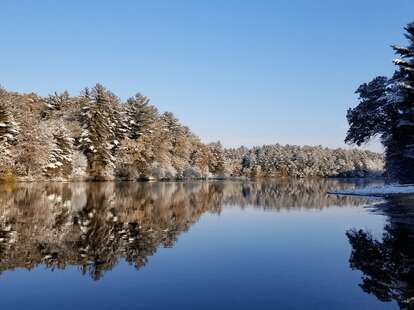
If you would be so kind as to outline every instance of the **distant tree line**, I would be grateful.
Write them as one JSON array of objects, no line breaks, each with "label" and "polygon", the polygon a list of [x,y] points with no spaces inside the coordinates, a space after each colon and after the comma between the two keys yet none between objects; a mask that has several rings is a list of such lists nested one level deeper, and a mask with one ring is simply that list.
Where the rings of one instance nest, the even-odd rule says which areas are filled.
[{"label": "distant tree line", "polygon": [[306,146],[284,145],[276,144],[250,148],[241,147],[237,149],[225,149],[225,157],[228,161],[228,165],[231,175],[237,176],[258,177],[356,177],[378,176],[382,174],[383,162],[382,155],[373,152],[357,150],[333,149],[325,148],[321,146]]},{"label": "distant tree line", "polygon": [[378,173],[382,168],[382,156],[372,152],[355,150],[329,149],[323,147],[270,145],[252,148],[224,149],[220,142],[205,144],[187,127],[182,125],[171,112],[160,113],[147,98],[139,93],[123,102],[114,94],[98,83],[95,87],[85,89],[77,96],[71,96],[66,92],[42,97],[33,93],[21,94],[0,89],[0,179],[17,178],[29,180],[44,179],[88,179],[95,180],[126,179],[163,179],[290,176],[298,177],[317,176],[363,176],[374,171]]},{"label": "distant tree line", "polygon": [[414,23],[410,23],[406,27],[405,35],[409,42],[408,47],[393,46],[394,51],[399,57],[393,61],[397,68],[391,79],[380,75],[368,83],[362,84],[357,90],[360,101],[357,107],[349,110],[347,116],[350,127],[345,141],[359,145],[363,144],[375,136],[379,136],[385,148],[385,160],[386,174],[390,182],[414,183]]}]

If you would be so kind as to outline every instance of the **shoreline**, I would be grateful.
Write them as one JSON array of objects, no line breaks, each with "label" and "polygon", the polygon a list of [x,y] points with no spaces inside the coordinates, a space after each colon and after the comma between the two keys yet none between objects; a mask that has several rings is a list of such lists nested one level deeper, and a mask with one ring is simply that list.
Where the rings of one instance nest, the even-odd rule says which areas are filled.
[{"label": "shoreline", "polygon": [[[100,178],[93,177],[81,178],[44,178],[36,179],[32,177],[21,177],[10,179],[0,178],[0,184],[15,183],[33,183],[40,182],[44,183],[48,182],[65,183],[112,182],[135,182],[139,183],[158,182],[177,182],[200,181],[245,181],[268,180],[272,180],[277,179],[281,180],[286,179],[309,180],[313,180],[317,179],[324,180],[328,179],[346,181],[346,180],[353,181],[376,180],[380,181],[385,179],[382,177],[377,176],[355,177],[347,177],[333,176],[321,177],[317,176],[303,177],[285,176],[263,177],[257,177],[253,178],[244,176],[233,176],[229,177],[213,177],[191,178],[164,178],[160,179],[152,178]],[[334,192],[327,192],[330,194],[353,195],[351,194],[345,194]]]},{"label": "shoreline", "polygon": [[360,188],[333,191],[326,193],[330,195],[347,196],[371,197],[378,198],[397,198],[414,196],[414,184],[391,184],[389,185]]}]

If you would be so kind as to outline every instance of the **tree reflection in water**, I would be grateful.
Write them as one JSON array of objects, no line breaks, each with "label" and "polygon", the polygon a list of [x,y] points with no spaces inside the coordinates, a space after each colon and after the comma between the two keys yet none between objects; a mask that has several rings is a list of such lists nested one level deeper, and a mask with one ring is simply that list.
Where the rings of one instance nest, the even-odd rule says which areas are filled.
[{"label": "tree reflection in water", "polygon": [[95,280],[100,279],[104,272],[114,267],[120,258],[140,269],[159,247],[172,247],[180,234],[186,231],[206,212],[220,214],[224,207],[251,207],[272,210],[299,208],[319,209],[331,206],[354,205],[364,203],[361,199],[328,196],[326,192],[334,189],[350,187],[355,185],[332,180],[291,180],[287,181],[238,182],[182,182],[160,183],[72,183],[16,184],[12,186],[0,185],[0,271],[22,268],[31,269],[41,264],[51,269],[62,269],[68,266],[77,266],[84,274],[88,274]]},{"label": "tree reflection in water", "polygon": [[360,270],[363,274],[361,287],[366,293],[373,294],[380,300],[385,302],[395,300],[399,305],[401,309],[414,309],[414,199],[409,197],[402,197],[398,199],[393,199],[386,202],[375,207],[374,211],[383,213],[388,216],[388,223],[385,225],[383,234],[379,241],[370,232],[363,230],[348,230],[347,236],[352,247],[352,253],[350,259],[350,264],[351,268]]}]

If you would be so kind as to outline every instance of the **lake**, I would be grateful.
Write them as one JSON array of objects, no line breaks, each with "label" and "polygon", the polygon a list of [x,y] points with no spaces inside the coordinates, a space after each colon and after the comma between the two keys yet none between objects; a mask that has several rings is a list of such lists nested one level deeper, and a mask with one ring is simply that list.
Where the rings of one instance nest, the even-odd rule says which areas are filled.
[{"label": "lake", "polygon": [[[409,217],[414,216],[406,199],[388,202],[365,198],[328,196],[326,191],[370,185],[370,181],[331,180],[289,180],[131,183],[23,183],[0,185],[0,286],[1,308],[7,309],[282,309],[396,309],[407,307],[409,298],[414,295],[413,267],[414,235]],[[403,213],[395,211],[398,204],[402,205]]]}]

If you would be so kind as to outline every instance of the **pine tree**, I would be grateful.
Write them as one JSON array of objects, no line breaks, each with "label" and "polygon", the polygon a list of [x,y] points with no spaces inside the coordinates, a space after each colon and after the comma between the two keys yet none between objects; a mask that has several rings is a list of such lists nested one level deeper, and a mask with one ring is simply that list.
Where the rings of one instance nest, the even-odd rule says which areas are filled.
[{"label": "pine tree", "polygon": [[394,77],[392,83],[393,89],[396,90],[398,96],[393,97],[397,103],[399,116],[396,127],[387,141],[388,146],[387,159],[387,170],[392,172],[392,178],[396,179],[402,183],[414,183],[414,23],[409,23],[405,29],[407,31],[406,36],[410,44],[406,47],[402,47],[394,46],[395,53],[401,57],[393,61],[399,68]]},{"label": "pine tree", "polygon": [[379,135],[385,148],[386,173],[389,181],[397,181],[401,183],[414,183],[414,22],[405,27],[407,32],[406,36],[410,43],[408,47],[392,46],[399,58],[393,61],[399,67],[390,80],[384,77],[378,77],[367,84],[362,84],[356,92],[359,96],[360,102],[356,108],[349,110],[347,116],[350,127],[345,142],[361,144],[366,142],[374,136]]},{"label": "pine tree", "polygon": [[198,175],[198,177],[205,177],[208,175],[209,171],[209,165],[211,154],[210,155],[210,150],[206,145],[202,143],[197,139],[197,140],[193,142],[193,146],[192,151],[190,155],[190,164],[195,171],[194,171],[193,175]]},{"label": "pine tree", "polygon": [[345,142],[351,142],[360,145],[365,143],[375,135],[379,135],[382,137],[388,135],[390,127],[394,126],[396,115],[391,114],[396,112],[396,109],[391,110],[386,108],[388,104],[387,95],[387,89],[389,81],[386,77],[380,76],[367,83],[362,84],[356,91],[359,96],[360,103],[356,108],[348,110],[347,115],[348,122],[350,126]]},{"label": "pine tree", "polygon": [[133,139],[137,139],[143,135],[149,135],[154,129],[156,123],[159,117],[157,109],[153,106],[149,104],[150,100],[146,97],[138,93],[135,96],[128,99],[126,105],[126,115],[128,130],[128,134],[129,138]]},{"label": "pine tree", "polygon": [[13,144],[19,131],[18,130],[18,126],[16,122],[14,122],[13,117],[9,111],[9,104],[5,94],[0,95],[0,140],[2,143]]},{"label": "pine tree", "polygon": [[179,144],[182,141],[180,141],[185,134],[184,129],[180,124],[177,118],[170,112],[166,112],[161,115],[161,120],[163,124],[163,130],[170,138],[171,146],[171,150],[169,150],[173,153],[181,151],[177,149]]},{"label": "pine tree", "polygon": [[108,174],[108,170],[110,171],[114,166],[113,148],[117,145],[116,140],[116,135],[114,131],[114,125],[110,115],[110,96],[104,87],[98,84],[91,91],[87,90],[84,91],[83,105],[81,115],[82,132],[79,141],[81,149],[87,157],[91,176],[99,178]]},{"label": "pine tree", "polygon": [[209,168],[210,172],[217,176],[221,177],[225,175],[226,165],[224,155],[224,151],[221,142],[217,141],[219,142],[214,143],[210,143],[208,146],[210,153]]},{"label": "pine tree", "polygon": [[161,117],[163,124],[164,132],[168,135],[170,144],[169,156],[171,164],[177,171],[178,175],[182,175],[184,170],[189,163],[190,155],[191,151],[190,138],[189,138],[191,134],[189,128],[181,125],[178,120],[172,113],[166,111]]},{"label": "pine tree", "polygon": [[49,161],[48,165],[44,169],[44,174],[49,177],[62,177],[69,176],[72,172],[72,161],[73,143],[73,139],[69,137],[69,134],[64,126],[59,128],[57,128],[53,134],[53,147],[49,154]]},{"label": "pine tree", "polygon": [[6,91],[0,88],[0,178],[9,177],[10,173],[12,172],[15,153],[12,148],[16,143],[17,139],[16,138],[19,132],[19,128],[17,124],[14,120],[12,115],[9,111],[10,107],[10,103]]},{"label": "pine tree", "polygon": [[148,98],[138,93],[133,97],[129,98],[124,106],[124,114],[127,131],[126,138],[122,143],[120,152],[121,158],[119,170],[127,177],[134,176],[140,176],[144,177],[148,176],[151,165],[155,164],[168,165],[169,161],[169,151],[170,145],[168,142],[169,138],[163,127],[163,123],[157,110],[154,106],[150,105]]}]

